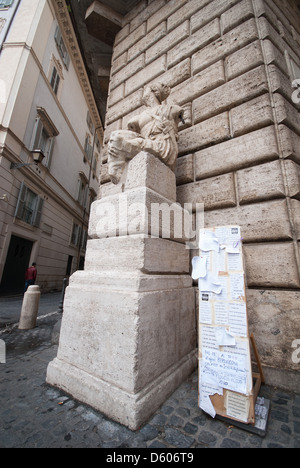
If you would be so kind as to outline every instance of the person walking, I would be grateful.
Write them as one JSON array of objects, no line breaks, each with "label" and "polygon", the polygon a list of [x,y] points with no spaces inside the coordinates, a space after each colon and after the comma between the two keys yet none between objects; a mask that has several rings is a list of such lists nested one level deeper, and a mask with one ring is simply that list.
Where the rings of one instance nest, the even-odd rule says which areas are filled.
[{"label": "person walking", "polygon": [[27,269],[25,275],[25,284],[24,293],[27,291],[28,287],[35,284],[35,282],[37,274],[36,263],[32,263],[32,266],[28,268]]}]

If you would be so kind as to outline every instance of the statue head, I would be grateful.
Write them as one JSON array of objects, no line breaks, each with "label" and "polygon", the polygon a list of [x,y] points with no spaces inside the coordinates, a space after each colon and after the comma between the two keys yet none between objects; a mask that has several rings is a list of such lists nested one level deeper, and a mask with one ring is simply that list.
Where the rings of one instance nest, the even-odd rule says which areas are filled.
[{"label": "statue head", "polygon": [[154,105],[152,104],[155,103],[153,98],[155,98],[156,102],[156,104],[160,104],[167,99],[171,92],[171,90],[170,86],[160,82],[158,82],[146,87],[144,90],[143,99],[143,103],[148,106]]}]

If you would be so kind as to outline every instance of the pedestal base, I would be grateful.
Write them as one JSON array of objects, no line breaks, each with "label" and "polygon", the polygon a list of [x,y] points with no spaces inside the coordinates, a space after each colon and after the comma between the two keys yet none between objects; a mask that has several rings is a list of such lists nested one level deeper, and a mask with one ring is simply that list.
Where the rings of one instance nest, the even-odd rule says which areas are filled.
[{"label": "pedestal base", "polygon": [[119,283],[112,284],[109,272],[98,273],[81,271],[72,276],[66,292],[58,353],[57,358],[48,365],[46,382],[60,388],[77,399],[89,405],[133,430],[139,428],[164,402],[179,385],[193,372],[197,365],[196,350],[196,332],[194,306],[194,294],[190,277],[181,275],[146,275],[142,273],[123,273]]},{"label": "pedestal base", "polygon": [[191,352],[179,362],[175,364],[158,378],[138,393],[130,393],[83,370],[67,363],[57,358],[49,364],[47,375],[47,382],[52,385],[61,389],[80,401],[94,408],[104,414],[108,417],[126,426],[132,430],[138,430],[167,399],[187,378],[195,369],[197,364],[197,359],[196,352]]}]

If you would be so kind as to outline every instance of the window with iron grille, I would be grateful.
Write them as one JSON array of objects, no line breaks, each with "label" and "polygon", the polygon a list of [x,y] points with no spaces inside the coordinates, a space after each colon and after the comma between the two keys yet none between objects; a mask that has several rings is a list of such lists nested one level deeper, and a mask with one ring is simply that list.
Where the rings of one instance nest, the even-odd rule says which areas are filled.
[{"label": "window with iron grille", "polygon": [[43,204],[44,200],[26,186],[24,182],[22,182],[17,203],[15,214],[15,217],[25,222],[26,223],[39,228],[40,223]]}]

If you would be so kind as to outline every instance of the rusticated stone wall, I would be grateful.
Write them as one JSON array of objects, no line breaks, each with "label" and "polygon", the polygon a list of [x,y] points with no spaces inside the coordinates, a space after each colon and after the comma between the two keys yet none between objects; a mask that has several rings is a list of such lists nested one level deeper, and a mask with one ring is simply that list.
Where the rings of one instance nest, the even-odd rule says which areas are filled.
[{"label": "rusticated stone wall", "polygon": [[[123,28],[116,37],[113,55],[105,134],[106,144],[112,131],[126,127],[128,120],[143,109],[141,101],[144,85],[161,79],[172,87],[171,99],[185,108],[185,125],[180,125],[179,155],[176,172],[177,182],[177,200],[181,203],[205,203],[205,227],[238,223],[242,228],[248,288],[247,294],[250,326],[255,336],[268,383],[300,390],[299,365],[295,357],[295,340],[300,339],[300,115],[292,84],[293,80],[300,77],[300,12],[296,0],[144,0],[125,17]],[[107,175],[106,156],[104,151],[101,178],[101,195],[110,193],[111,187]]]}]

